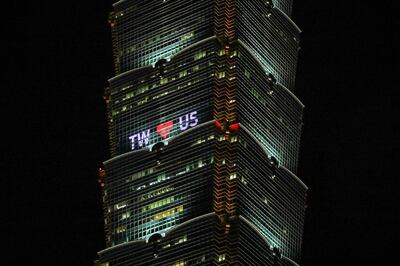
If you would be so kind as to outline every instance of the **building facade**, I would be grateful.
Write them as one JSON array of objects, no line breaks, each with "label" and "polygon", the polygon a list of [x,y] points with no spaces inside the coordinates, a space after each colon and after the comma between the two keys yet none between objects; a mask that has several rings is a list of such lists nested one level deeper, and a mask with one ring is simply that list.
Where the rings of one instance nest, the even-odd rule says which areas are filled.
[{"label": "building facade", "polygon": [[292,0],[122,0],[114,3],[110,18],[116,75],[110,79],[105,95],[108,112],[109,133],[111,158],[105,162],[99,176],[103,197],[105,231],[107,247],[99,253],[98,265],[297,265],[300,259],[307,187],[296,175],[304,106],[293,93],[299,45],[299,29],[290,18],[292,6]]}]

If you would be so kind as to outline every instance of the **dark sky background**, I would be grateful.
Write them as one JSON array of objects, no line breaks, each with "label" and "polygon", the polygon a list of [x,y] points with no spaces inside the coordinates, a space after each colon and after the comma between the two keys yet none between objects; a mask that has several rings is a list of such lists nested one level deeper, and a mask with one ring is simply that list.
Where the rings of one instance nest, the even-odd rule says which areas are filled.
[{"label": "dark sky background", "polygon": [[[6,73],[2,88],[1,105],[3,109],[2,168],[1,188],[3,244],[6,248],[0,265],[91,265],[96,253],[105,246],[100,191],[97,181],[97,169],[109,156],[108,149],[105,106],[102,97],[108,78],[113,76],[111,37],[107,19],[112,0],[85,0],[81,1],[37,1],[33,3],[7,3],[6,16],[3,20],[3,68]],[[398,108],[398,93],[390,79],[399,75],[398,55],[394,53],[399,33],[399,19],[391,16],[364,1],[302,1],[295,1],[293,20],[303,30],[295,93],[306,106],[298,176],[310,187],[304,236],[302,265],[350,265],[384,265],[392,258],[398,257],[393,243],[399,240],[399,207],[397,166],[399,133],[395,126],[399,119],[393,114]]]}]

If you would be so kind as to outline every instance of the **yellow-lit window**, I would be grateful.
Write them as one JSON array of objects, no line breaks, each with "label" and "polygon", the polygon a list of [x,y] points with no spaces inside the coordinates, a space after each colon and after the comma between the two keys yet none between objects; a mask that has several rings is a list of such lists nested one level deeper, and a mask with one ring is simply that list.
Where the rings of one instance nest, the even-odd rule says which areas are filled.
[{"label": "yellow-lit window", "polygon": [[183,210],[183,205],[181,205],[172,209],[167,210],[163,212],[159,213],[155,215],[154,215],[153,219],[155,220],[159,220],[163,218],[167,217],[176,213],[182,212]]},{"label": "yellow-lit window", "polygon": [[160,207],[164,206],[171,203],[175,201],[175,197],[173,196],[166,198],[152,203],[147,205],[142,208],[142,212],[143,212],[154,209]]},{"label": "yellow-lit window", "polygon": [[175,266],[185,266],[186,264],[184,260],[180,260],[176,262],[172,265]]}]

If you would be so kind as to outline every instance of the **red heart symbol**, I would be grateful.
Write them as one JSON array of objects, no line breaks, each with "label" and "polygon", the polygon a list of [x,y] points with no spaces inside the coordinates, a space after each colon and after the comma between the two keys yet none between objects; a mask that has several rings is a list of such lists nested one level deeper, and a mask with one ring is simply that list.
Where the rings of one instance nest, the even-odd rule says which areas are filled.
[{"label": "red heart symbol", "polygon": [[172,120],[165,123],[158,125],[156,128],[157,133],[163,138],[167,138],[174,124]]}]

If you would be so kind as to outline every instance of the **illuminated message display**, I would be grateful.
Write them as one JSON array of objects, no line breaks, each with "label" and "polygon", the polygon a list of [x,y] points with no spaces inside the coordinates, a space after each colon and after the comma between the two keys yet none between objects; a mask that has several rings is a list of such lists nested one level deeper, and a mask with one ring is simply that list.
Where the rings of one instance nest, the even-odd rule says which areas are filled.
[{"label": "illuminated message display", "polygon": [[196,126],[198,124],[197,111],[194,111],[177,118],[158,125],[153,129],[146,129],[142,131],[138,132],[133,135],[129,136],[132,151],[133,150],[139,149],[149,145],[150,141],[154,136],[155,134],[159,135],[163,140],[169,137],[174,127],[177,128],[178,132],[182,132],[186,130]]}]

